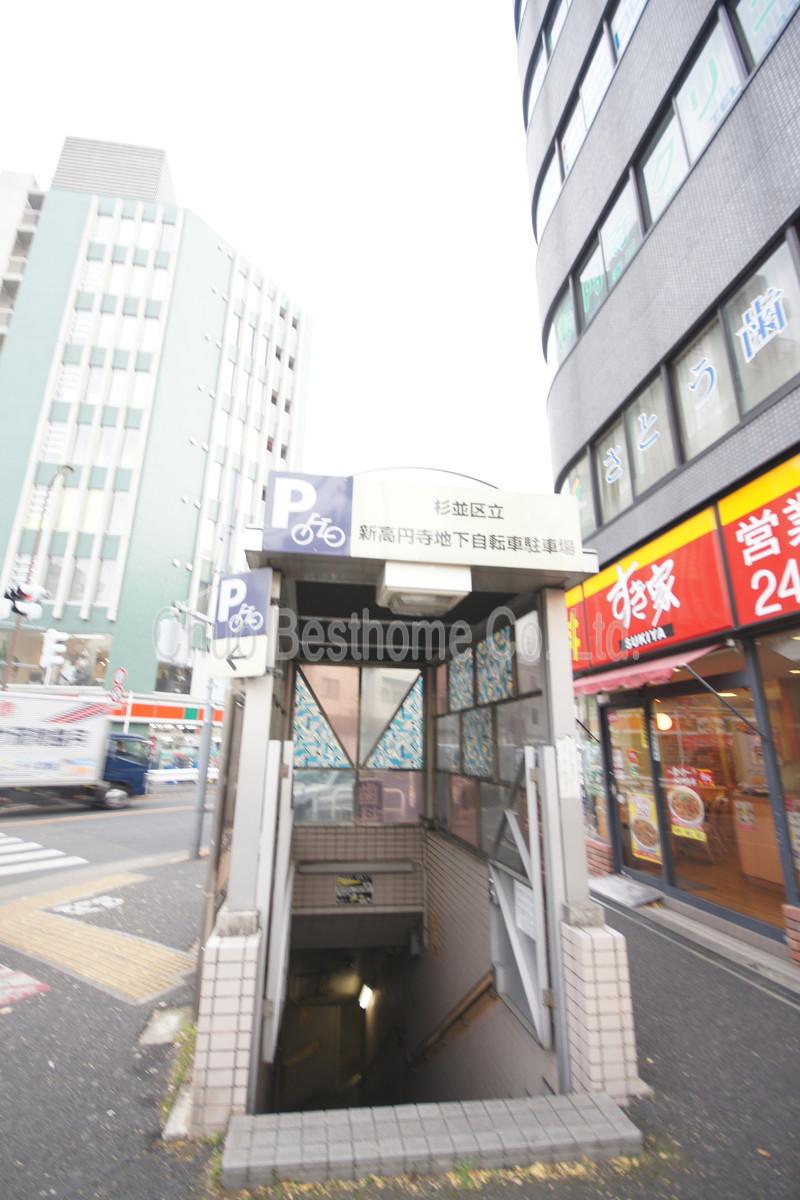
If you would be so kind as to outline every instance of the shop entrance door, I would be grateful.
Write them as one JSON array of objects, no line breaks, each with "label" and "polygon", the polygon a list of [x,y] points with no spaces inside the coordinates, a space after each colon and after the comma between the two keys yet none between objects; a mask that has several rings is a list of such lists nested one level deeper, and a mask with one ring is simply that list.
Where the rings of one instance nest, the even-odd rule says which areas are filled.
[{"label": "shop entrance door", "polygon": [[620,840],[623,867],[661,876],[663,860],[662,841],[649,741],[646,713],[642,704],[628,707],[609,707],[606,712],[611,763],[610,786]]}]

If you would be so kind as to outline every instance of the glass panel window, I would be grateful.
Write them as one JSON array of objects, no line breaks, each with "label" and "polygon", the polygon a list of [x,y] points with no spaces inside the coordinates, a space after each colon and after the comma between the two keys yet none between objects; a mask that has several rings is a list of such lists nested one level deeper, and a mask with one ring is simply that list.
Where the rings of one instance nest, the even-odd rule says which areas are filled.
[{"label": "glass panel window", "polygon": [[473,650],[469,648],[460,654],[455,656],[449,664],[449,704],[451,711],[459,711],[474,705]]},{"label": "glass panel window", "polygon": [[553,49],[556,44],[564,25],[570,4],[570,0],[557,0],[557,5],[552,15],[547,28],[546,37],[548,56],[552,55]]},{"label": "glass panel window", "polygon": [[64,561],[62,556],[49,555],[47,562],[47,566],[44,581],[44,586],[50,598],[54,598],[57,592],[61,576]]},{"label": "glass panel window", "polygon": [[603,33],[587,69],[580,87],[580,93],[586,126],[590,125],[600,106],[614,70],[614,62],[607,36]]},{"label": "glass panel window", "polygon": [[451,772],[460,771],[460,719],[458,715],[440,717],[436,722],[436,769]]},{"label": "glass panel window", "polygon": [[632,504],[632,488],[623,423],[621,419],[612,428],[597,444],[595,451],[603,520],[607,522]]},{"label": "glass panel window", "polygon": [[571,291],[568,285],[555,310],[548,339],[547,352],[547,359],[551,366],[561,364],[574,344],[577,338],[577,329]]},{"label": "glass panel window", "polygon": [[547,60],[540,46],[537,53],[527,100],[525,118],[526,128],[529,123],[531,115],[542,86],[547,66]]},{"label": "glass panel window", "polygon": [[608,729],[612,761],[611,772],[621,839],[622,860],[625,866],[660,876],[663,862],[660,827],[657,813],[652,766],[648,750],[647,729],[644,709],[637,708],[608,709]]},{"label": "glass panel window", "polygon": [[418,824],[424,810],[423,789],[423,776],[421,772],[409,770],[383,770],[377,771],[361,772],[357,781],[355,817],[358,821],[388,824]]},{"label": "glass panel window", "polygon": [[476,653],[477,667],[477,698],[479,704],[486,704],[510,697],[514,691],[513,668],[513,646],[510,627],[495,630],[492,638],[487,638],[478,644]]},{"label": "glass panel window", "polygon": [[614,286],[637,251],[640,243],[642,234],[633,186],[629,181],[600,230],[600,239],[605,262],[609,289]]},{"label": "glass panel window", "polygon": [[657,378],[627,407],[625,415],[632,455],[633,484],[636,493],[640,494],[661,478],[674,467],[676,460],[675,450],[664,391],[661,380]]},{"label": "glass panel window", "polygon": [[576,102],[569,117],[561,139],[562,160],[565,176],[569,174],[585,138],[586,128],[583,107],[580,98]]},{"label": "glass panel window", "polygon": [[585,828],[588,835],[609,843],[609,834],[601,739],[599,709],[595,697],[576,695],[576,708],[577,739],[581,766],[581,786]]},{"label": "glass panel window", "polygon": [[722,26],[718,24],[709,36],[687,78],[677,94],[677,106],[686,139],[690,160],[695,161],[728,111],[742,87],[741,72],[730,43]]},{"label": "glass panel window", "polygon": [[292,792],[295,823],[332,823],[353,821],[356,774],[353,770],[296,769],[293,774],[293,787]]},{"label": "glass panel window", "polygon": [[585,262],[579,273],[579,280],[582,320],[584,327],[590,320],[602,303],[607,293],[606,275],[601,248],[598,243]]},{"label": "glass panel window", "polygon": [[454,836],[476,847],[479,843],[479,804],[478,785],[476,780],[453,774],[449,779],[449,799],[447,825],[449,832]]},{"label": "glass panel window", "polygon": [[464,713],[462,719],[462,752],[464,773],[490,779],[494,773],[494,745],[492,733],[492,709],[487,707],[470,710]]},{"label": "glass panel window", "polygon": [[664,210],[688,171],[688,160],[677,118],[673,114],[664,130],[659,135],[643,164],[642,171],[645,198],[649,223],[655,222]]},{"label": "glass panel window", "polygon": [[756,273],[737,291],[722,310],[734,350],[734,368],[745,411],[749,411],[800,371],[800,289],[788,245],[784,242],[760,267]]},{"label": "glass panel window", "polygon": [[584,537],[596,529],[592,491],[589,456],[585,453],[568,474],[562,487],[562,494],[572,495],[578,502],[581,532]]},{"label": "glass panel window", "polygon": [[612,38],[617,59],[621,56],[628,43],[647,0],[620,0],[611,19],[611,26]]},{"label": "glass panel window", "polygon": [[739,0],[735,8],[735,14],[754,64],[758,64],[766,54],[792,15],[800,5],[800,0]]},{"label": "glass panel window", "polygon": [[90,560],[86,558],[75,558],[74,563],[68,598],[68,602],[80,602],[84,599]]},{"label": "glass panel window", "polygon": [[692,457],[714,442],[738,422],[738,410],[723,332],[718,322],[714,320],[688,347],[675,361],[672,367],[673,386],[677,404],[684,445],[688,457]]},{"label": "glass panel window", "polygon": [[498,705],[497,710],[497,740],[498,774],[501,779],[511,783],[515,781],[523,755],[524,747],[542,743],[545,739],[545,719],[542,698],[520,700]]},{"label": "glass panel window", "polygon": [[557,155],[553,154],[545,172],[537,199],[535,219],[536,235],[537,239],[541,238],[543,229],[552,211],[559,194],[561,186],[561,180]]},{"label": "glass panel window", "polygon": [[794,869],[800,882],[800,625],[778,634],[757,641],[759,662],[767,699],[771,729],[778,757]]}]

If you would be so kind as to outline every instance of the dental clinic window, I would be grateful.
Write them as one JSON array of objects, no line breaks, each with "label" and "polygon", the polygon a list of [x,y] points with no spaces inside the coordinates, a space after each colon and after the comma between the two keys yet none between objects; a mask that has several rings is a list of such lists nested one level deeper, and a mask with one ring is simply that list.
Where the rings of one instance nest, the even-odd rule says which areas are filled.
[{"label": "dental clinic window", "polygon": [[603,521],[609,521],[631,505],[633,497],[624,425],[621,418],[596,445],[595,452]]},{"label": "dental clinic window", "polygon": [[614,286],[638,250],[642,235],[633,185],[629,180],[600,230],[600,240],[606,266],[607,279],[609,290]]},{"label": "dental clinic window", "polygon": [[585,138],[586,128],[583,107],[579,97],[575,103],[571,114],[568,120],[561,139],[561,146],[562,158],[565,176],[569,174]]},{"label": "dental clinic window", "polygon": [[800,289],[789,246],[784,242],[733,296],[723,309],[723,315],[734,350],[734,367],[744,410],[749,411],[773,392],[800,372]]},{"label": "dental clinic window", "polygon": [[600,106],[614,70],[614,62],[610,46],[604,29],[590,61],[580,86],[580,96],[587,128],[593,120]]},{"label": "dental clinic window", "polygon": [[531,114],[541,89],[547,67],[547,60],[540,43],[537,50],[526,106],[525,120],[526,128],[530,121]]},{"label": "dental clinic window", "polygon": [[574,466],[567,476],[562,487],[562,494],[572,496],[577,500],[579,512],[581,533],[584,537],[596,529],[589,457],[585,453]]},{"label": "dental clinic window", "polygon": [[675,449],[664,390],[660,378],[656,378],[626,409],[625,418],[632,458],[632,468],[634,491],[638,495],[654,484],[674,467],[676,462]]},{"label": "dental clinic window", "polygon": [[578,337],[571,291],[568,285],[558,304],[554,313],[547,344],[547,360],[551,369],[561,364]]},{"label": "dental clinic window", "polygon": [[578,279],[580,294],[582,322],[584,329],[602,303],[607,293],[606,276],[602,253],[599,244],[596,245],[580,270]]},{"label": "dental clinic window", "polygon": [[677,108],[686,139],[690,161],[695,162],[742,88],[742,74],[729,38],[721,24],[717,24],[707,40],[676,98]]},{"label": "dental clinic window", "polygon": [[794,12],[800,7],[800,0],[739,0],[734,9],[736,19],[754,65],[758,64],[765,56]]},{"label": "dental clinic window", "polygon": [[561,185],[560,171],[557,154],[553,153],[543,178],[536,204],[536,234],[537,240],[541,238],[542,232],[557,200]]},{"label": "dental clinic window", "polygon": [[677,357],[672,367],[673,388],[687,457],[692,457],[714,442],[738,422],[738,411],[732,377],[730,371],[723,332],[718,321],[714,321]]},{"label": "dental clinic window", "polygon": [[689,164],[678,120],[673,112],[665,126],[660,132],[641,169],[648,224],[652,225],[661,214],[688,172]]},{"label": "dental clinic window", "polygon": [[571,0],[558,0],[558,1],[547,28],[546,37],[548,56],[551,56],[564,25],[568,11],[570,6]]},{"label": "dental clinic window", "polygon": [[621,0],[614,12],[610,24],[615,53],[618,60],[626,48],[647,0]]}]

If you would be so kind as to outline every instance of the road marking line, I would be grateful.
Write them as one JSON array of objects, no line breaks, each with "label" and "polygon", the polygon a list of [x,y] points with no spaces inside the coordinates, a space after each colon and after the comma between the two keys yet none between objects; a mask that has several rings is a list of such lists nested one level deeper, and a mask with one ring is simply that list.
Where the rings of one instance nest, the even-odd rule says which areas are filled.
[{"label": "road marking line", "polygon": [[57,864],[58,868],[69,867],[88,863],[86,859],[72,856],[68,857],[64,856],[59,859],[49,859],[37,862],[26,862],[0,868],[0,876],[4,877],[9,875],[52,868]]},{"label": "road marking line", "polygon": [[[114,891],[133,884],[146,881],[149,877],[143,874],[129,872],[104,876],[95,880],[72,883],[50,891],[40,893],[33,897],[12,901],[15,911],[21,911],[47,909],[59,904]],[[0,918],[7,909],[10,905],[0,908]]]},{"label": "road marking line", "polygon": [[33,842],[24,842],[20,839],[14,839],[7,843],[0,843],[0,855],[6,855],[19,852],[42,848],[41,844]]},{"label": "road marking line", "polygon": [[64,853],[58,849],[38,848],[39,849],[16,853],[10,853],[4,856],[0,861],[0,876],[4,873],[6,867],[10,864],[18,864],[28,862],[33,862],[38,860],[60,858],[64,857]]},{"label": "road marking line", "polygon": [[188,804],[160,808],[144,807],[135,809],[119,810],[107,810],[81,813],[78,809],[69,814],[60,816],[39,816],[21,817],[4,820],[0,814],[3,829],[25,825],[54,824],[69,821],[74,823],[87,820],[93,821],[103,819],[121,820],[126,817],[134,817],[149,816],[161,813],[172,813],[194,811],[194,805]]}]

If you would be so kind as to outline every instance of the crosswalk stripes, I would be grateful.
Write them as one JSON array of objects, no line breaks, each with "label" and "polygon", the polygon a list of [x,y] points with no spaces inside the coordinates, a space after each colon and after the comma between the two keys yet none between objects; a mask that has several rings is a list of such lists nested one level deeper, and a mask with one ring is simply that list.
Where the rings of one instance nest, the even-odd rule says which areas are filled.
[{"label": "crosswalk stripes", "polygon": [[70,856],[57,849],[45,847],[41,844],[18,837],[13,837],[0,833],[0,879],[9,876],[50,869],[60,869],[85,864],[88,860],[78,856]]}]

